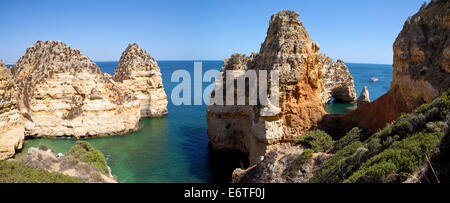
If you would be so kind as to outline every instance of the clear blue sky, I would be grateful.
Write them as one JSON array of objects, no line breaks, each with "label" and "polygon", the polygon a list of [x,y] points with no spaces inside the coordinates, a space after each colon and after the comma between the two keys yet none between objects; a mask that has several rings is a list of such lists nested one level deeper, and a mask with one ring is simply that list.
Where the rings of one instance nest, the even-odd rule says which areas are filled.
[{"label": "clear blue sky", "polygon": [[283,9],[293,10],[300,13],[300,18],[313,40],[319,44],[322,51],[335,59],[340,58],[347,62],[381,63],[392,64],[392,45],[408,16],[415,14],[425,0],[282,0],[275,1],[247,0],[236,1],[232,0],[149,1],[125,0],[120,1],[70,0],[51,1],[45,0],[33,1],[11,0],[0,0],[0,58],[7,63],[15,63],[36,40],[60,40],[77,49],[95,61],[118,61],[122,52],[129,43],[136,42],[158,60],[223,60],[235,52],[248,53],[258,51],[265,37],[271,15]]}]

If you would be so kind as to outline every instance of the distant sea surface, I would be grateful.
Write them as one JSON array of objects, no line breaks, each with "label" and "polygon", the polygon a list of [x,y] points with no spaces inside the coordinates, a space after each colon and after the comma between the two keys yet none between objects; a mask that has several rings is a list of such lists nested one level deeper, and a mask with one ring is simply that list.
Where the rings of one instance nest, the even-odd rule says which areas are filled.
[{"label": "distant sea surface", "polygon": [[[141,182],[172,183],[221,182],[228,181],[230,175],[229,169],[225,170],[227,174],[224,174],[224,166],[219,165],[223,162],[212,157],[208,149],[208,142],[206,116],[207,105],[197,106],[174,106],[171,101],[171,91],[178,83],[171,83],[171,75],[175,70],[184,69],[190,72],[193,78],[193,71],[194,61],[158,61],[162,74],[165,89],[169,103],[168,108],[169,114],[160,118],[143,118],[140,122],[143,127],[140,131],[112,137],[83,139],[104,153],[113,174],[117,176],[119,182]],[[392,65],[358,64],[347,64],[355,80],[355,85],[358,95],[364,86],[368,86],[371,100],[374,100],[388,91],[392,77]],[[24,148],[17,156],[24,156],[28,148],[45,145],[57,152],[66,153],[77,140],[66,138],[64,139],[36,139],[26,140]],[[353,104],[328,104],[325,109],[330,112],[340,114],[346,113]],[[103,72],[113,74],[117,62],[96,62]],[[221,70],[222,61],[203,61],[203,72],[212,69]],[[375,83],[370,81],[371,76],[380,80]],[[204,89],[210,83],[202,85]]]}]

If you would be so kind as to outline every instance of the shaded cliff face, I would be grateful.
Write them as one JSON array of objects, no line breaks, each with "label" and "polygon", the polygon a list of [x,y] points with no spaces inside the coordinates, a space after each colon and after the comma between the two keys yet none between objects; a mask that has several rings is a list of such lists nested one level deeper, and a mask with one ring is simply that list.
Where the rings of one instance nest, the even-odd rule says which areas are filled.
[{"label": "shaded cliff face", "polygon": [[49,41],[45,42],[39,41],[25,51],[25,55],[20,58],[14,69],[14,78],[17,85],[20,104],[20,110],[25,120],[25,132],[27,136],[40,137],[71,136],[78,137],[112,135],[123,133],[136,129],[140,116],[140,105],[135,97],[123,91],[101,73],[100,69],[87,57],[81,54],[79,50],[67,46],[61,42]]},{"label": "shaded cliff face", "polygon": [[424,7],[416,14],[412,17],[408,19],[393,46],[394,52],[394,65],[393,80],[391,86],[391,91],[397,97],[401,97],[406,100],[406,105],[410,108],[416,108],[423,103],[427,103],[447,90],[450,86],[450,22],[449,18],[450,14],[450,1],[441,0]]},{"label": "shaded cliff face", "polygon": [[329,103],[333,97],[335,102],[346,103],[351,103],[357,101],[357,96],[356,91],[354,85],[354,80],[347,67],[342,60],[337,60],[335,63],[331,58],[324,54],[321,54],[321,61],[323,65],[322,72],[322,78],[324,89],[322,93],[322,99],[323,103]]},{"label": "shaded cliff face", "polygon": [[0,160],[11,158],[15,153],[15,149],[21,149],[23,144],[24,136],[24,129],[22,120],[18,109],[15,89],[14,88],[14,82],[12,78],[11,74],[8,68],[0,60],[0,128]]},{"label": "shaded cliff face", "polygon": [[[318,45],[313,42],[299,20],[297,13],[290,11],[282,11],[272,16],[266,38],[259,53],[248,56],[236,54],[225,61],[221,74],[225,81],[226,74],[225,70],[236,70],[234,74],[235,78],[243,75],[246,70],[258,70],[279,71],[279,108],[270,105],[266,106],[259,104],[255,106],[248,105],[238,106],[209,105],[207,113],[208,133],[212,148],[216,150],[244,152],[249,155],[250,164],[257,163],[261,156],[274,145],[284,142],[289,142],[311,129],[316,127],[318,122],[325,113],[320,93],[323,89],[322,80],[322,67]],[[215,87],[224,85],[224,81],[216,80]],[[274,82],[270,77],[268,83]]]},{"label": "shaded cliff face", "polygon": [[144,50],[134,43],[129,45],[125,51],[123,52],[118,65],[115,70],[113,78],[123,89],[128,91],[139,99],[141,106],[141,117],[155,117],[164,115],[168,113],[167,106],[168,103],[166,94],[164,90],[160,69],[156,61]]},{"label": "shaded cliff face", "polygon": [[393,78],[389,92],[368,105],[363,106],[349,113],[343,117],[329,117],[324,119],[323,126],[329,133],[341,135],[355,126],[360,126],[368,128],[370,133],[374,133],[381,129],[388,123],[396,119],[403,113],[411,112],[422,104],[432,101],[432,99],[440,95],[450,87],[450,41],[449,37],[450,29],[449,13],[450,1],[441,0],[439,1],[432,1],[429,5],[422,7],[418,13],[408,19],[405,23],[403,29],[397,38],[393,46],[394,54],[394,65]]}]

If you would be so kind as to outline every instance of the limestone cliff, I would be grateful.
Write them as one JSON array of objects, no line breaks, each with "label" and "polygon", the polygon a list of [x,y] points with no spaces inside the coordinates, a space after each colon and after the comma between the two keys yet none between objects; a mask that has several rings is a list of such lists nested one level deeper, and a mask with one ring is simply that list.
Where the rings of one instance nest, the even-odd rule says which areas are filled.
[{"label": "limestone cliff", "polygon": [[92,61],[78,50],[67,46],[61,42],[51,41],[44,42],[38,41],[26,51],[25,55],[20,58],[14,69],[14,78],[17,85],[20,104],[20,110],[25,120],[25,132],[27,136],[40,137],[72,136],[77,137],[113,135],[124,133],[137,128],[140,117],[140,108],[139,101],[133,96],[123,91],[106,77]]},{"label": "limestone cliff", "polygon": [[16,93],[14,87],[14,82],[12,78],[11,74],[8,68],[0,60],[0,128],[0,160],[8,159],[14,155],[16,149],[21,149],[23,144],[24,136],[24,131],[23,122],[19,113],[17,104]]},{"label": "limestone cliff", "polygon": [[357,99],[356,91],[354,85],[354,80],[347,67],[342,60],[338,59],[335,63],[331,58],[324,54],[320,54],[323,66],[322,71],[322,78],[324,89],[322,93],[322,99],[323,103],[329,103],[333,97],[336,102],[345,103],[351,103],[356,101]]},{"label": "limestone cliff", "polygon": [[166,94],[163,86],[160,69],[156,61],[144,50],[134,43],[135,44],[130,44],[122,54],[118,65],[115,70],[113,78],[123,89],[130,92],[139,99],[141,106],[141,117],[156,117],[164,115],[168,113],[167,106],[168,103]]},{"label": "limestone cliff", "polygon": [[360,95],[357,100],[357,106],[360,107],[362,106],[370,103],[370,99],[368,87],[366,86],[365,86],[362,91]]},{"label": "limestone cliff", "polygon": [[389,123],[397,118],[403,113],[411,112],[422,104],[432,101],[432,99],[440,95],[450,87],[450,41],[449,37],[450,29],[450,1],[442,0],[436,0],[422,7],[418,13],[408,19],[405,23],[403,29],[397,38],[393,46],[394,56],[394,65],[393,78],[389,92],[373,102],[347,114],[345,117],[331,117],[324,119],[323,126],[329,133],[341,135],[355,126],[361,126],[369,129],[370,133],[377,132]]},{"label": "limestone cliff", "polygon": [[[249,155],[250,164],[257,163],[263,155],[275,145],[284,142],[289,142],[311,129],[316,127],[318,122],[325,113],[320,95],[323,89],[322,79],[322,64],[318,45],[312,41],[303,25],[298,19],[299,14],[291,11],[282,11],[271,17],[266,38],[259,52],[248,57],[244,55],[236,54],[225,61],[221,74],[224,80],[217,80],[214,87],[225,86],[226,70],[235,70],[233,75],[235,79],[243,75],[246,70],[259,70],[279,71],[279,108],[270,104],[266,105],[236,105],[229,106],[225,105],[210,105],[207,112],[208,132],[212,149],[226,151],[238,151]],[[267,82],[270,84],[275,81],[270,77]],[[213,92],[211,101],[217,93]]]}]

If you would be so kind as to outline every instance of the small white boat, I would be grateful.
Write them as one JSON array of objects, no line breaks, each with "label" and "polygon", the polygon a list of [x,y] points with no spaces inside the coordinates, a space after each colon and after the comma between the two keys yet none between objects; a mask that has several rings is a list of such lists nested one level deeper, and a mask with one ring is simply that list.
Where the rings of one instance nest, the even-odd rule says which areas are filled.
[{"label": "small white boat", "polygon": [[380,80],[378,78],[372,77],[370,78],[371,82],[378,82]]}]

